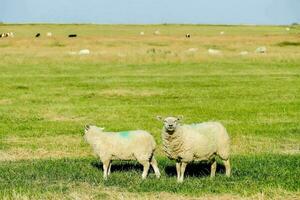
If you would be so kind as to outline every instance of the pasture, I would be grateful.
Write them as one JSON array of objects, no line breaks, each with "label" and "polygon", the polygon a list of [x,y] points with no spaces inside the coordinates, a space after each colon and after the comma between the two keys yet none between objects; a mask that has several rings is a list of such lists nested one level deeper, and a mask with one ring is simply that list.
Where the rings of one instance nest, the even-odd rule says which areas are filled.
[{"label": "pasture", "polygon": [[[0,38],[0,199],[202,199],[299,199],[300,190],[300,26],[292,26],[288,32],[284,26],[220,26],[198,25],[23,25],[10,25],[0,24],[0,32],[14,32],[15,38]],[[232,144],[232,177],[228,178],[224,177],[224,168],[218,164],[217,177],[210,181],[208,167],[205,163],[194,163],[187,168],[185,181],[181,184],[176,184],[175,163],[167,159],[162,151],[160,135],[162,124],[156,120],[156,115],[184,115],[184,124],[205,121],[219,121],[223,123],[231,136]],[[103,181],[101,164],[93,155],[91,149],[82,139],[84,124],[95,124],[112,131],[144,129],[152,133],[158,145],[156,153],[162,176],[160,180],[156,180],[152,170],[146,180],[142,181],[140,175],[143,168],[135,162],[115,162],[112,166],[112,173],[107,181]],[[256,47],[267,46],[267,53],[255,53]],[[222,51],[217,55],[211,55],[207,52],[209,48]],[[90,55],[77,55],[81,49],[89,49]],[[77,34],[77,38],[68,38],[68,34]],[[42,33],[38,39],[34,37],[36,33]],[[47,37],[46,32],[51,32],[53,37]],[[243,51],[247,51],[248,55],[239,55]],[[159,29],[160,34],[152,34]],[[186,38],[185,34],[190,34],[191,38]]]}]

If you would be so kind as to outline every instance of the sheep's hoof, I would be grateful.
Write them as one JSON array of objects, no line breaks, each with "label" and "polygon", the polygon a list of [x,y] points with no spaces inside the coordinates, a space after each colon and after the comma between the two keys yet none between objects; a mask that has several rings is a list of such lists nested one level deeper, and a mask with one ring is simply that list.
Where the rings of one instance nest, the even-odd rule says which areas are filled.
[{"label": "sheep's hoof", "polygon": [[179,179],[178,178],[177,183],[183,183],[183,179]]}]

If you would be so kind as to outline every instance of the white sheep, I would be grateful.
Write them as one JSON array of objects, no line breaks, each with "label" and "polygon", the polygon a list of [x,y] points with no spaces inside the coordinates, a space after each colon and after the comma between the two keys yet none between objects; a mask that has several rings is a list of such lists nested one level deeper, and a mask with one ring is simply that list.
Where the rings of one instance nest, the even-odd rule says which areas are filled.
[{"label": "white sheep", "polygon": [[224,163],[226,170],[226,176],[230,176],[231,171],[229,159],[230,143],[230,139],[228,135],[226,130],[223,125],[217,122],[206,122],[197,124],[187,125],[180,125],[180,118],[174,117],[168,117],[163,120],[159,115],[157,118],[162,121],[163,121],[164,125],[162,133],[163,149],[169,159],[176,160],[177,182],[182,182],[183,181],[185,169],[187,164],[193,161],[201,161],[205,160],[211,162],[211,178],[215,177],[216,168],[217,164],[215,158],[217,155],[221,158]]},{"label": "white sheep", "polygon": [[255,51],[257,53],[266,53],[267,52],[267,48],[264,46],[260,46],[262,47],[258,47]]},{"label": "white sheep", "polygon": [[154,156],[154,152],[156,145],[155,141],[152,135],[145,131],[141,130],[118,132],[103,132],[104,128],[99,128],[95,126],[91,126],[87,125],[85,129],[84,139],[91,145],[96,155],[99,156],[103,164],[103,176],[105,180],[110,175],[111,167],[111,160],[136,160],[143,165],[143,170],[142,177],[144,180],[147,176],[150,165],[153,167],[156,177],[159,178],[160,174],[158,166]]},{"label": "white sheep", "polygon": [[208,51],[209,54],[213,55],[217,55],[221,54],[221,51],[219,50],[209,48]]}]

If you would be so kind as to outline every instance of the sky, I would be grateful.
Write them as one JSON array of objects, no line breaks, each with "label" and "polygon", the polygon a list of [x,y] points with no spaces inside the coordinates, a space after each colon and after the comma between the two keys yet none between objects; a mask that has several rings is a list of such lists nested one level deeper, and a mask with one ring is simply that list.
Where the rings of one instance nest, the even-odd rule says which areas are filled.
[{"label": "sky", "polygon": [[295,22],[300,23],[300,0],[0,0],[0,22],[11,23],[86,23],[109,24],[158,24],[167,23],[200,24],[266,24],[281,25],[290,24]]}]

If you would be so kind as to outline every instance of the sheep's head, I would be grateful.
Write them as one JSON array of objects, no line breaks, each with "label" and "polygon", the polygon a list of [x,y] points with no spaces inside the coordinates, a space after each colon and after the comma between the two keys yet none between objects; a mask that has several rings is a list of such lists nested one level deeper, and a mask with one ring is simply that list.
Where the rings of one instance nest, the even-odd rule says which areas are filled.
[{"label": "sheep's head", "polygon": [[104,129],[103,127],[98,127],[91,125],[85,125],[84,131],[84,135],[85,137],[87,133],[90,132],[94,132],[94,130],[98,132],[102,132]]},{"label": "sheep's head", "polygon": [[168,117],[164,119],[162,117],[158,116],[157,115],[157,119],[163,122],[164,123],[164,127],[165,131],[169,133],[170,134],[172,134],[180,124],[180,120],[182,119],[182,116],[178,117]]}]

